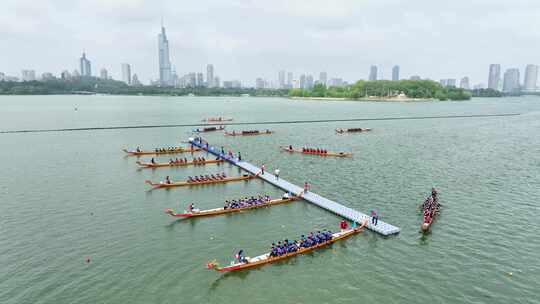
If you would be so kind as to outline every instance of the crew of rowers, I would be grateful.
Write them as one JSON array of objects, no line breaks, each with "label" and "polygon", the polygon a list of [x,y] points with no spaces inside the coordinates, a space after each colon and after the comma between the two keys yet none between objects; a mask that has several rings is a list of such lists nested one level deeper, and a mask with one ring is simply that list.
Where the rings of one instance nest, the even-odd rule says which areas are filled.
[{"label": "crew of rowers", "polygon": [[[154,152],[159,153],[174,152],[188,150],[188,149],[181,147],[167,147],[165,148],[156,148],[155,147]],[[137,148],[137,152],[141,152],[138,146]]]},{"label": "crew of rowers", "polygon": [[[182,159],[176,158],[174,159],[170,158],[169,160],[169,164],[173,165],[174,164],[183,164],[188,163],[188,159],[186,158]],[[203,157],[195,157],[197,158],[193,158],[192,163],[196,164],[201,163],[205,163],[206,161],[207,160]]]},{"label": "crew of rowers", "polygon": [[254,206],[263,204],[267,203],[271,200],[270,196],[266,195],[262,196],[260,195],[257,197],[251,196],[250,198],[246,197],[242,199],[229,201],[229,200],[225,201],[224,208],[225,209],[236,209]]},{"label": "crew of rowers", "polygon": [[272,243],[270,254],[270,257],[275,257],[298,251],[299,249],[312,247],[326,242],[332,240],[332,232],[327,230],[322,230],[324,231],[319,231],[315,234],[312,232],[306,236],[302,235],[299,240],[295,240],[290,243],[287,239],[282,242],[280,241],[276,244],[277,243]]},{"label": "crew of rowers", "polygon": [[326,154],[328,153],[327,150],[318,148],[311,148],[303,147],[302,150],[303,153],[307,153],[322,154]]},{"label": "crew of rowers", "polygon": [[[174,158],[176,159],[171,158],[169,159],[169,163],[170,165],[179,164],[193,163],[194,164],[204,164],[206,161],[207,160],[203,157],[196,157],[198,158],[193,158],[191,162],[189,162],[187,158]],[[158,163],[155,161],[155,158],[151,158],[150,163],[154,165]]]},{"label": "crew of rowers", "polygon": [[226,177],[225,173],[219,173],[215,175],[213,174],[209,175],[205,175],[195,176],[194,177],[188,176],[187,182],[190,183],[205,182],[209,181],[213,181],[222,180],[226,178]]},{"label": "crew of rowers", "polygon": [[336,129],[336,132],[340,133],[349,132],[358,132],[369,131],[372,129],[366,128],[350,128],[348,129]]},{"label": "crew of rowers", "polygon": [[440,209],[440,205],[438,201],[438,193],[436,189],[432,187],[432,191],[430,196],[426,198],[426,199],[422,205],[423,215],[424,219],[424,223],[431,223],[432,220],[435,215],[439,210]]}]

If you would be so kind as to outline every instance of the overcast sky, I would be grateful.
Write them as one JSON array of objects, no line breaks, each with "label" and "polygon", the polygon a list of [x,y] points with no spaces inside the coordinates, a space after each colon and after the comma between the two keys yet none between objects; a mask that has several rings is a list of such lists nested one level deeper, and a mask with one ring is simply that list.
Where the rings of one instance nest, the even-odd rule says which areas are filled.
[{"label": "overcast sky", "polygon": [[341,77],[350,81],[367,78],[370,64],[378,65],[383,78],[390,78],[393,64],[401,65],[401,78],[417,75],[433,79],[471,77],[472,83],[487,82],[488,64],[501,63],[503,68],[518,67],[522,72],[527,63],[540,64],[540,0],[308,0],[304,1],[286,0],[152,0],[2,0],[0,14],[0,72],[20,77],[21,69],[35,69],[37,73],[50,72],[58,74],[64,69],[73,70],[78,67],[78,59],[84,49],[91,61],[94,76],[104,67],[116,78],[120,78],[120,64],[126,62],[132,64],[132,70],[144,82],[158,77],[157,39],[162,15],[170,43],[171,60],[180,76],[191,71],[204,72],[206,63],[214,63],[216,73],[222,80],[237,79],[252,84],[257,76],[275,80],[280,69],[294,72],[295,78],[301,73],[313,73],[317,80],[319,71],[327,71],[330,77]]}]

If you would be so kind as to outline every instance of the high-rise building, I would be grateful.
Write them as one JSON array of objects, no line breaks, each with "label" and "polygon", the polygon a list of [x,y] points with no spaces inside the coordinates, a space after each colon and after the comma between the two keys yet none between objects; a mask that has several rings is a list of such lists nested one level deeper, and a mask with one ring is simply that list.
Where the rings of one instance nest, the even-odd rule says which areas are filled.
[{"label": "high-rise building", "polygon": [[319,83],[325,86],[327,85],[327,72],[320,72],[319,77]]},{"label": "high-rise building", "polygon": [[377,66],[372,65],[370,68],[370,71],[368,79],[371,81],[377,80],[377,73],[378,71]]},{"label": "high-rise building", "polygon": [[219,88],[221,87],[220,78],[217,76],[215,76],[213,82],[214,87]]},{"label": "high-rise building", "polygon": [[501,75],[501,68],[500,64],[491,64],[489,68],[488,88],[495,90],[499,90],[499,84]]},{"label": "high-rise building", "polygon": [[440,83],[442,87],[447,87],[448,85],[447,81],[449,80],[447,79],[442,79],[441,78]]},{"label": "high-rise building", "polygon": [[418,75],[413,75],[408,79],[413,80],[421,80],[421,77]]},{"label": "high-rise building", "polygon": [[525,70],[524,89],[526,91],[536,91],[537,87],[538,67],[538,65],[534,65],[531,64],[527,65]]},{"label": "high-rise building", "polygon": [[159,70],[159,80],[161,86],[168,86],[173,85],[172,82],[171,65],[169,53],[169,42],[167,38],[164,26],[162,24],[161,29],[161,33],[158,34]]},{"label": "high-rise building", "polygon": [[460,88],[467,90],[471,89],[470,88],[470,86],[469,77],[463,77],[460,81]]},{"label": "high-rise building", "polygon": [[210,88],[214,87],[214,68],[212,64],[207,64],[206,71],[207,69],[206,78],[206,85],[209,89]]},{"label": "high-rise building", "polygon": [[42,73],[41,78],[42,81],[52,80],[56,78],[55,77],[52,73],[48,72],[44,72],[46,73]]},{"label": "high-rise building", "polygon": [[204,81],[204,77],[203,73],[197,73],[197,87],[204,87],[205,85]]},{"label": "high-rise building", "polygon": [[504,74],[503,87],[503,91],[506,92],[512,92],[516,91],[520,89],[520,74],[519,69],[515,68],[511,68],[506,70]]},{"label": "high-rise building", "polygon": [[122,81],[129,85],[131,85],[131,66],[127,63],[123,63],[121,64],[122,76]]},{"label": "high-rise building", "polygon": [[399,76],[400,72],[400,68],[399,65],[395,65],[392,69],[392,81],[398,81],[400,79]]},{"label": "high-rise building", "polygon": [[70,75],[69,71],[65,70],[61,72],[61,79],[63,80],[67,80],[71,78],[71,73]]},{"label": "high-rise building", "polygon": [[313,89],[314,85],[314,80],[312,75],[307,75],[306,77],[306,81],[305,85],[306,89]]},{"label": "high-rise building", "polygon": [[5,75],[3,72],[0,72],[0,81],[4,81],[6,76]]},{"label": "high-rise building", "polygon": [[33,70],[22,70],[22,78],[21,76],[22,81],[35,81],[36,79],[35,75],[35,71]]},{"label": "high-rise building", "polygon": [[306,76],[307,75],[303,74],[300,76],[299,83],[299,88],[301,89],[305,89],[306,87]]},{"label": "high-rise building", "polygon": [[293,74],[292,72],[288,72],[287,75],[287,88],[293,88]]},{"label": "high-rise building", "polygon": [[328,81],[328,86],[331,87],[340,87],[344,86],[344,82],[342,78],[333,78]]},{"label": "high-rise building", "polygon": [[265,87],[265,80],[261,78],[256,78],[255,84],[255,88],[258,89],[264,89]]},{"label": "high-rise building", "polygon": [[447,86],[450,87],[456,87],[457,83],[456,79],[447,79]]},{"label": "high-rise building", "polygon": [[280,70],[278,74],[278,85],[279,89],[282,89],[286,88],[285,75],[285,70]]},{"label": "high-rise building", "polygon": [[104,68],[103,67],[100,71],[100,78],[103,79],[108,79],[108,71]]},{"label": "high-rise building", "polygon": [[133,74],[131,81],[131,85],[134,86],[140,86],[142,85],[138,78],[137,74],[135,74],[137,73]]},{"label": "high-rise building", "polygon": [[82,56],[80,59],[80,76],[85,77],[91,77],[91,61],[86,58],[86,54],[83,52]]}]

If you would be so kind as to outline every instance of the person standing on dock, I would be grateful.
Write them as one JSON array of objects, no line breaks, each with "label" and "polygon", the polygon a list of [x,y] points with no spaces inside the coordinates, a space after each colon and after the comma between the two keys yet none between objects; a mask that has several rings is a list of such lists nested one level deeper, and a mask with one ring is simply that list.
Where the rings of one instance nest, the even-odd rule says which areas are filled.
[{"label": "person standing on dock", "polygon": [[241,155],[240,151],[239,153],[238,151],[238,161],[241,161],[242,160]]},{"label": "person standing on dock", "polygon": [[264,163],[261,167],[261,175],[264,175],[265,166]]},{"label": "person standing on dock", "polygon": [[221,154],[224,155],[225,155],[224,147],[222,145],[221,147]]},{"label": "person standing on dock", "polygon": [[309,183],[306,181],[304,184],[304,194],[308,192],[309,191],[309,187],[310,187]]},{"label": "person standing on dock", "polygon": [[278,169],[275,169],[274,173],[277,181],[278,179],[279,181],[279,174],[280,172],[279,167]]},{"label": "person standing on dock", "polygon": [[372,218],[371,223],[376,226],[378,223],[378,219],[379,217],[376,211],[374,210],[371,211],[371,216]]}]

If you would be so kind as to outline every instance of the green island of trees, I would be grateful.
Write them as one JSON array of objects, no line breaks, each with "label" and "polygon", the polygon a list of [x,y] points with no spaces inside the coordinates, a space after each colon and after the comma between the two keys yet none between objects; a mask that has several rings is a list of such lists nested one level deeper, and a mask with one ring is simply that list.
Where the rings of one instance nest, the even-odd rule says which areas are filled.
[{"label": "green island of trees", "polygon": [[341,87],[327,87],[318,83],[310,90],[292,89],[289,93],[290,96],[297,97],[311,97],[334,98],[359,99],[393,99],[397,98],[403,93],[407,98],[416,99],[460,100],[467,100],[471,98],[471,93],[463,89],[452,87],[442,87],[439,83],[428,80],[410,80],[390,81],[386,80],[368,81],[361,80],[352,85]]},{"label": "green island of trees", "polygon": [[[266,89],[244,88],[182,88],[151,86],[129,86],[123,82],[92,77],[80,77],[68,80],[58,79],[53,79],[42,81],[18,82],[0,81],[0,95],[39,95],[62,94],[100,94],[123,95],[146,95],[179,96],[193,95],[198,96],[240,96],[244,95],[257,96],[265,96],[321,98],[370,99],[389,100],[402,97],[413,99],[464,100],[471,99],[471,93],[463,89],[451,87],[442,87],[439,83],[428,80],[412,80],[390,81],[385,80],[371,81],[365,81],[361,80],[351,85],[338,87],[328,87],[317,83],[312,89]],[[485,90],[483,91],[473,91],[474,96],[500,96],[500,92]]]}]

